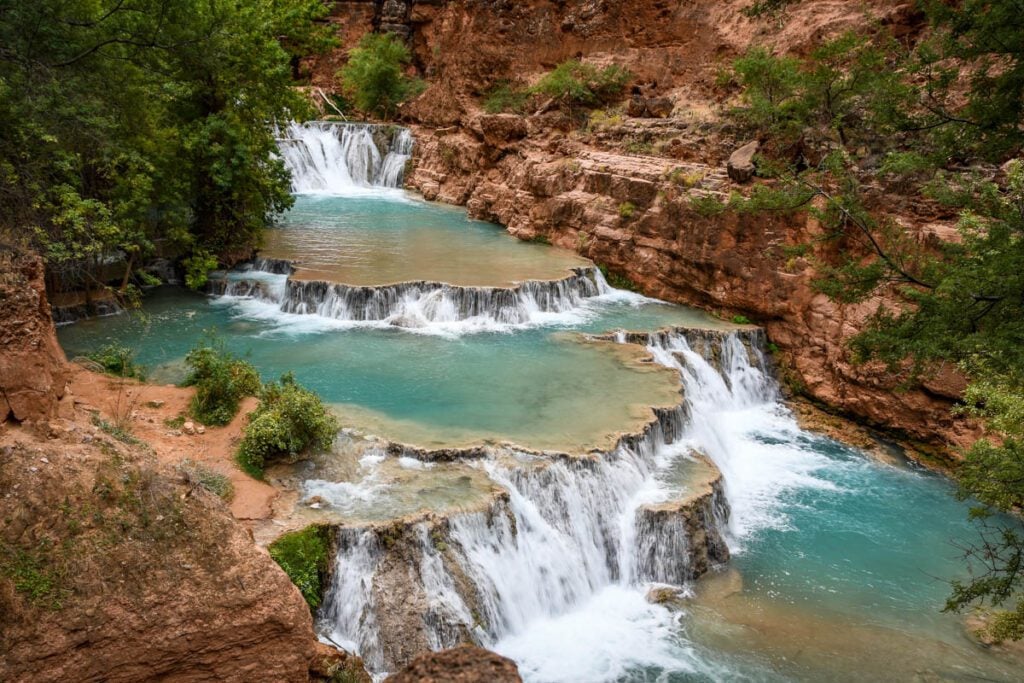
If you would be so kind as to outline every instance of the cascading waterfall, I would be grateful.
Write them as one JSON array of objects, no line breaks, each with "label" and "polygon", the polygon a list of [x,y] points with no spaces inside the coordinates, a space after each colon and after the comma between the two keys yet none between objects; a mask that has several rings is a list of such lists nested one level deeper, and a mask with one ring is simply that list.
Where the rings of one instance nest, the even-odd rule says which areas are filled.
[{"label": "cascading waterfall", "polygon": [[343,194],[359,188],[401,188],[405,166],[412,153],[413,139],[411,132],[405,128],[396,128],[388,139],[386,134],[387,128],[372,124],[315,121],[301,124],[293,122],[278,133],[279,152],[292,177],[292,191],[297,194]]},{"label": "cascading waterfall", "polygon": [[[421,644],[435,649],[450,646],[469,634],[476,640],[503,653],[516,654],[520,638],[537,624],[559,619],[609,591],[627,590],[642,596],[642,587],[652,582],[682,583],[695,576],[689,544],[693,524],[701,524],[711,560],[722,561],[728,555],[718,527],[727,523],[728,507],[717,484],[696,506],[697,520],[674,514],[650,515],[649,510],[679,494],[662,476],[670,464],[689,455],[694,445],[691,415],[713,399],[743,404],[772,399],[772,385],[757,349],[749,350],[737,332],[703,340],[707,358],[693,351],[683,333],[673,333],[649,345],[657,361],[691,374],[685,385],[711,385],[675,410],[663,410],[641,435],[623,437],[612,452],[583,457],[530,458],[526,464],[510,466],[494,458],[478,463],[508,496],[498,498],[489,509],[455,514],[438,527],[428,530],[429,521],[418,522],[399,551],[388,556],[383,544],[377,543],[377,554],[371,560],[345,549],[353,530],[342,529],[336,571],[321,614],[321,629],[337,642],[353,643],[372,669],[383,672],[401,663],[401,650],[395,636],[380,629],[382,614],[396,610],[395,604],[383,605],[392,589],[381,574],[382,558],[410,564],[394,575],[407,582],[410,575],[420,578],[402,589],[418,595],[423,607],[410,597],[404,619],[415,622]],[[373,580],[373,590],[351,579],[353,562]],[[631,604],[643,613],[636,618],[661,620],[660,607]],[[407,630],[398,640],[403,644],[413,638]],[[677,657],[673,666],[690,667]],[[720,373],[708,360],[716,358]]]},{"label": "cascading waterfall", "polygon": [[437,328],[443,331],[454,325],[460,329],[490,329],[541,322],[552,315],[570,312],[582,306],[586,300],[612,292],[598,268],[579,269],[561,280],[524,282],[514,287],[505,288],[452,286],[443,283],[415,282],[369,287],[354,286],[320,281],[294,280],[286,276],[292,271],[288,262],[272,259],[259,259],[246,269],[211,278],[210,292],[222,296],[251,298],[276,305],[283,314],[316,315],[333,320],[384,324],[408,328]]},{"label": "cascading waterfall", "polygon": [[[763,332],[757,332],[758,343],[745,346],[736,335],[729,336],[717,353],[717,369],[707,360],[716,356],[709,352],[707,338],[671,331],[649,335],[648,348],[658,363],[680,370],[690,417],[686,438],[710,458],[722,473],[725,491],[732,513],[729,519],[729,538],[733,550],[742,549],[742,539],[755,529],[783,526],[786,521],[777,512],[777,501],[783,491],[805,488],[829,488],[829,484],[815,475],[822,463],[820,458],[801,449],[773,448],[770,441],[797,439],[801,431],[781,401],[777,384],[765,368],[767,364],[762,352]],[[770,434],[769,442],[760,441],[756,433]]]}]

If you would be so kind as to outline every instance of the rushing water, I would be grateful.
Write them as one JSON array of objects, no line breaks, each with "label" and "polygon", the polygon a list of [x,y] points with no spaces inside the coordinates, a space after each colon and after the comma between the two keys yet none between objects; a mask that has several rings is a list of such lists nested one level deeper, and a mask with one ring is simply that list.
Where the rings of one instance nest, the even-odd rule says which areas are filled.
[{"label": "rushing water", "polygon": [[377,126],[370,124],[344,124],[328,122],[313,122],[304,124],[292,123],[279,132],[279,151],[292,177],[292,191],[299,194],[362,194],[369,188],[397,188],[401,186],[406,163],[411,156],[413,141],[410,131],[404,128]]},{"label": "rushing water", "polygon": [[[607,289],[595,274],[570,292],[501,294],[502,304],[477,311],[484,292],[396,289],[382,309],[378,289],[356,297],[346,290],[304,289],[293,282],[320,279],[363,286],[424,279],[482,288],[564,278],[580,260],[550,248],[516,243],[498,230],[383,188],[397,186],[412,142],[406,131],[314,124],[287,128],[281,148],[298,192],[336,195],[303,198],[269,239],[270,255],[302,261],[292,284],[272,272],[232,274],[221,299],[165,291],[148,299],[145,317],[82,322],[59,331],[70,356],[112,339],[131,345],[159,382],[181,378],[183,356],[207,328],[214,328],[268,377],[289,370],[343,411],[349,424],[399,440],[431,447],[506,440],[538,448],[606,451],[590,458],[553,459],[495,447],[479,460],[436,464],[392,455],[377,441],[346,434],[308,475],[301,495],[343,521],[337,567],[319,622],[322,634],[359,651],[378,674],[417,647],[442,648],[469,637],[515,659],[527,681],[856,680],[1021,680],[1021,661],[981,649],[967,638],[958,617],[940,613],[951,579],[964,573],[955,545],[973,536],[948,481],[910,466],[878,462],[851,448],[800,430],[781,401],[755,333],[657,333],[643,346],[584,343],[579,334],[664,327],[724,328],[701,314]],[[652,523],[647,511],[700,492],[707,466],[691,460],[694,449],[705,453],[723,475],[724,489],[702,508],[709,549],[724,538],[733,556],[726,568],[689,583],[696,539],[675,520]],[[409,523],[404,540],[386,539],[362,525],[425,510],[444,514]],[[672,608],[649,602],[644,595],[657,580],[679,584],[684,593]],[[685,406],[666,410],[641,434],[614,442],[613,434],[651,422],[650,405],[676,405],[681,381]],[[637,365],[637,354],[649,354],[657,363]],[[380,315],[353,314],[376,305]],[[389,555],[392,542],[406,550]]]}]

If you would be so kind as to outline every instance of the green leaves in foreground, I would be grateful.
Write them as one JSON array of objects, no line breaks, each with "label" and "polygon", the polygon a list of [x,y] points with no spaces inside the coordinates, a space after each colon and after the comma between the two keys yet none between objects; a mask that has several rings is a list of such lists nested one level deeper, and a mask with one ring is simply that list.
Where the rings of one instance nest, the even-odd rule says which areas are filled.
[{"label": "green leaves in foreground", "polygon": [[110,264],[123,258],[126,283],[131,272],[156,251],[200,257],[246,254],[257,242],[271,215],[290,205],[289,178],[276,154],[274,122],[303,116],[309,105],[293,86],[292,75],[299,58],[333,46],[332,26],[319,21],[329,10],[321,0],[109,0],[35,0],[0,4],[0,238],[30,241],[65,283],[90,283],[107,278]]},{"label": "green leaves in foreground", "polygon": [[328,527],[319,525],[311,525],[300,531],[286,533],[270,544],[268,549],[271,556],[281,567],[300,591],[312,610],[318,607],[322,600],[322,578],[328,568],[330,544],[328,537]]}]

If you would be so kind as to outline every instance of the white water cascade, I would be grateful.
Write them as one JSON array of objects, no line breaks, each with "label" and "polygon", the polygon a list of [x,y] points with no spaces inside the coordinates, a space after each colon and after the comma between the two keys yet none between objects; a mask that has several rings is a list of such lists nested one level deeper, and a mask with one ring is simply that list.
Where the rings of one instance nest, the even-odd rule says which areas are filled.
[{"label": "white water cascade", "polygon": [[292,192],[299,194],[345,194],[361,188],[401,188],[406,163],[411,156],[413,144],[412,132],[405,128],[396,128],[388,135],[388,127],[371,124],[315,121],[302,124],[293,122],[279,132],[278,145],[280,154],[292,176]]},{"label": "white water cascade", "polygon": [[371,287],[289,279],[291,268],[287,262],[273,259],[258,259],[244,270],[211,277],[210,291],[228,301],[249,299],[271,308],[270,314],[279,317],[292,315],[315,316],[332,321],[373,326],[392,326],[442,334],[502,330],[512,327],[552,322],[561,317],[577,315],[590,299],[639,297],[610,288],[598,268],[580,268],[560,280],[523,282],[513,287],[464,287],[432,282],[413,282]]},{"label": "white water cascade", "polygon": [[[677,409],[661,411],[643,434],[624,437],[613,451],[588,458],[536,458],[524,455],[521,467],[487,458],[478,464],[507,495],[497,498],[489,509],[455,514],[442,522],[429,520],[413,523],[398,540],[379,541],[374,530],[341,529],[336,571],[320,615],[321,631],[337,642],[353,645],[373,671],[387,671],[403,659],[403,646],[447,647],[468,637],[517,660],[527,680],[614,680],[638,666],[683,672],[710,670],[679,637],[674,615],[643,598],[651,583],[683,583],[697,575],[686,529],[694,518],[676,516],[657,524],[644,512],[680,494],[666,474],[679,459],[690,457],[692,447],[706,447],[728,461],[693,423],[707,416],[714,406],[761,406],[775,403],[774,384],[765,370],[758,333],[695,333],[689,342],[682,331],[651,336],[649,348],[658,361],[682,371],[687,390],[685,403]],[[695,515],[707,537],[707,556],[718,562],[728,557],[720,534],[728,524],[728,508],[718,485],[686,515]],[[400,584],[404,602],[398,606],[388,597]]]}]

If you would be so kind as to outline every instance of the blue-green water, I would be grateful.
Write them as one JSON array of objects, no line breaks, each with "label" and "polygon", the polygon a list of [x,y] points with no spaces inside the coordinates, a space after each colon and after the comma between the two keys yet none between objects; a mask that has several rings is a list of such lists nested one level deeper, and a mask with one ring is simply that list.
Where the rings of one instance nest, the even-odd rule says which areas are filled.
[{"label": "blue-green water", "polygon": [[424,202],[400,193],[389,195],[390,201],[383,201],[381,196],[338,197],[334,196],[298,196],[294,207],[275,228],[266,232],[263,255],[300,262],[299,277],[362,285],[371,285],[424,280],[467,286],[504,286],[524,280],[549,280],[564,277],[571,268],[589,264],[572,252],[520,241],[492,224],[467,219],[463,210]]},{"label": "blue-green water", "polygon": [[[957,546],[976,538],[948,480],[912,467],[876,462],[854,449],[802,432],[776,401],[737,405],[711,401],[693,404],[693,439],[724,471],[732,510],[731,541],[735,553],[728,569],[702,580],[681,615],[645,603],[642,592],[615,584],[603,587],[571,613],[543,620],[501,644],[537,680],[681,681],[686,680],[1023,680],[1022,660],[980,648],[966,636],[961,617],[941,613],[950,580],[965,575]],[[87,321],[60,329],[60,340],[71,357],[113,340],[131,346],[157,382],[181,380],[185,353],[212,327],[236,353],[248,356],[266,378],[288,371],[342,409],[352,424],[405,440],[437,445],[483,439],[509,439],[534,447],[580,448],[633,423],[650,405],[670,400],[679,389],[676,375],[637,366],[618,349],[582,344],[574,334],[624,328],[644,330],[668,324],[712,325],[714,321],[686,309],[612,296],[540,326],[444,337],[386,328],[359,327],[314,316],[283,315],[272,303],[216,300],[165,288],[148,298],[142,315]],[[324,205],[305,199],[287,220],[310,240],[323,240],[321,266],[328,270],[344,262],[346,251],[332,252],[338,223],[354,227],[353,252],[397,249],[387,268],[402,269],[402,258],[426,249],[422,264],[437,266],[472,234],[502,244],[492,258],[520,246],[531,254],[545,252],[540,245],[517,245],[498,230],[474,223],[463,233],[453,212],[402,200],[336,198]],[[472,280],[481,266],[479,256],[460,271]],[[376,241],[365,239],[375,225],[382,226]],[[408,231],[400,225],[418,217],[423,221]],[[515,271],[515,256],[497,280]]]},{"label": "blue-green water", "polygon": [[510,440],[532,448],[581,449],[603,443],[606,438],[650,416],[649,406],[678,402],[678,380],[667,370],[628,361],[629,350],[612,344],[583,344],[570,332],[612,330],[620,327],[643,329],[668,324],[714,324],[707,316],[682,308],[657,304],[602,302],[556,326],[505,332],[486,332],[453,338],[386,328],[358,328],[318,317],[281,314],[273,304],[243,300],[220,302],[166,287],[148,298],[141,314],[85,321],[60,329],[59,338],[70,356],[80,355],[113,341],[130,346],[156,382],[176,382],[184,378],[183,357],[200,341],[206,330],[215,330],[233,352],[248,358],[267,379],[289,371],[356,422],[387,437],[429,445],[453,445],[481,439]]}]

